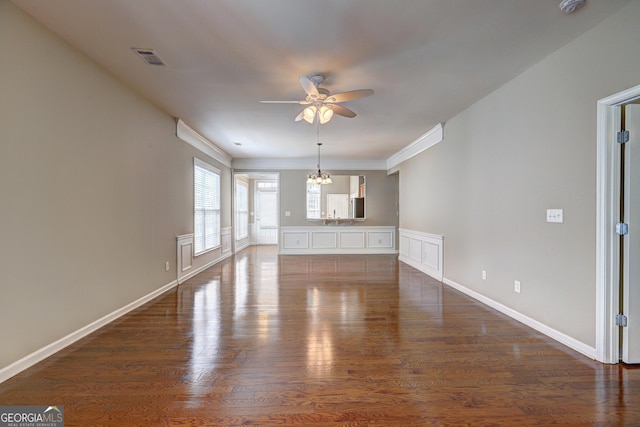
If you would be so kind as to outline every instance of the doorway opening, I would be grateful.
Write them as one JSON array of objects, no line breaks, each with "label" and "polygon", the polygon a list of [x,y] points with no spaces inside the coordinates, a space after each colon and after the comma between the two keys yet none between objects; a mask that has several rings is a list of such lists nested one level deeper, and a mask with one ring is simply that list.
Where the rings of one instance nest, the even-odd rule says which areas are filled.
[{"label": "doorway opening", "polygon": [[279,223],[279,174],[274,172],[234,172],[234,254],[251,245],[278,245]]}]

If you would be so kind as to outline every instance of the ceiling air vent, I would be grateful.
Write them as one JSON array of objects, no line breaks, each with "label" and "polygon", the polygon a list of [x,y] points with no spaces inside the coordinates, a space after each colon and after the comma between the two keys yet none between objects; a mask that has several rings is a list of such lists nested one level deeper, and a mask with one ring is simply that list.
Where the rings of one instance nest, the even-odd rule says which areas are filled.
[{"label": "ceiling air vent", "polygon": [[140,58],[141,58],[148,64],[158,66],[167,66],[164,62],[152,49],[148,49],[132,48],[132,50],[136,52]]}]

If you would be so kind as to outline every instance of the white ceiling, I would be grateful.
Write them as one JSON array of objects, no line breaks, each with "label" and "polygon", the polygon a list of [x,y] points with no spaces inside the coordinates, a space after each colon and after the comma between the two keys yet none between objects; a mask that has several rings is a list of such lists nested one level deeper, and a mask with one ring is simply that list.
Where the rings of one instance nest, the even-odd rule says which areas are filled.
[{"label": "white ceiling", "polygon": [[[375,95],[344,104],[359,115],[352,119],[336,116],[320,129],[323,159],[385,160],[439,123],[444,122],[621,8],[632,0],[587,0],[586,6],[569,16],[561,13],[557,0],[144,0],[14,0],[17,5],[171,115],[181,119],[236,159],[313,159],[316,154],[316,126],[293,120],[303,107],[295,104],[261,104],[260,100],[297,100],[305,98],[298,77],[326,73],[326,86],[332,93],[365,88],[374,89]],[[132,48],[153,48],[168,66],[164,67],[149,66],[133,53]]]}]

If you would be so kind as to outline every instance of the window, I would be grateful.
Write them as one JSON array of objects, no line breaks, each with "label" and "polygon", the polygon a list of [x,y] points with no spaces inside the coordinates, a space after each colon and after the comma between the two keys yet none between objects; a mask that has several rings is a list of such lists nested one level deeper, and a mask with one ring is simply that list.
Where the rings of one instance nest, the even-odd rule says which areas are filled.
[{"label": "window", "polygon": [[257,180],[256,185],[258,189],[263,189],[267,190],[269,189],[273,190],[277,190],[277,185],[278,185],[276,181],[258,181]]},{"label": "window", "polygon": [[194,158],[194,251],[196,255],[214,248],[220,245],[220,171],[212,166],[206,163]]},{"label": "window", "polygon": [[249,218],[248,203],[248,187],[246,183],[236,179],[236,240],[244,239],[248,237],[248,222]]},{"label": "window", "polygon": [[318,219],[316,218],[321,218],[321,208],[320,204],[321,190],[321,185],[314,183],[307,183],[307,218]]}]

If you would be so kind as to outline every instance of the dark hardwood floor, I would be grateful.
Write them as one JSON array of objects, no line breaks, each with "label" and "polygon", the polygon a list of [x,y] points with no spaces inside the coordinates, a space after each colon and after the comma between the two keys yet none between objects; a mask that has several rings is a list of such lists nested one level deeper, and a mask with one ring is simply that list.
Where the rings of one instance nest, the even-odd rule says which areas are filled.
[{"label": "dark hardwood floor", "polygon": [[0,405],[64,405],[66,426],[230,426],[235,425],[338,426],[511,425],[515,426],[582,425],[640,425],[640,368],[597,363],[397,261],[397,256],[278,256],[275,247],[252,247],[204,272],[166,294],[0,385]]}]

